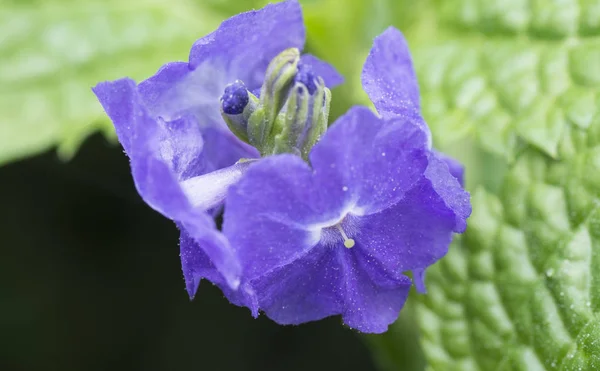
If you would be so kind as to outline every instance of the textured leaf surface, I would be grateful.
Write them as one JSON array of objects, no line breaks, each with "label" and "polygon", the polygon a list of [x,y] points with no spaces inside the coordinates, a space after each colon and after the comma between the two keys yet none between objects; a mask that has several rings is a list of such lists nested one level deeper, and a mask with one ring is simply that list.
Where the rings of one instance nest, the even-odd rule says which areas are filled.
[{"label": "textured leaf surface", "polygon": [[137,79],[142,79],[154,73],[162,64],[172,60],[186,60],[189,49],[194,40],[216,27],[222,16],[212,15],[191,0],[179,0],[164,2],[149,0],[120,1],[114,0],[92,1],[58,0],[46,1],[0,0],[0,95],[0,164],[44,150],[58,144],[65,155],[71,154],[84,137],[98,128],[106,128],[107,133],[113,132],[90,88],[99,81],[118,78],[127,75]]},{"label": "textured leaf surface", "polygon": [[[600,71],[600,1],[533,1],[517,0],[502,2],[467,0],[455,0],[437,3],[435,20],[425,22],[433,31],[426,42],[413,48],[421,86],[424,115],[432,128],[436,145],[444,147],[461,139],[498,156],[502,166],[499,191],[483,187],[483,182],[471,182],[473,211],[466,234],[455,240],[448,255],[427,272],[428,293],[417,300],[415,311],[428,370],[600,370]],[[466,172],[477,172],[489,177],[500,169],[471,166]],[[386,335],[387,345],[403,341],[396,331]],[[397,363],[387,369],[402,370],[402,365]]]},{"label": "textured leaf surface", "polygon": [[422,333],[422,342],[431,370],[600,370],[600,189],[600,123],[596,121],[588,131],[577,128],[566,132],[559,146],[559,154],[564,157],[564,161],[555,161],[536,150],[528,149],[521,155],[507,175],[501,194],[496,196],[480,188],[473,195],[474,213],[467,233],[454,243],[448,256],[430,270],[428,277],[429,292],[416,309]]},{"label": "textured leaf surface", "polygon": [[573,126],[585,129],[591,125],[600,83],[600,1],[553,0],[549,1],[517,0],[502,2],[466,0],[440,2],[438,24],[442,29],[435,32],[431,46],[414,48],[423,99],[423,110],[438,142],[443,144],[470,134],[487,150],[512,160],[523,144],[533,145],[551,157],[557,158],[559,142],[567,127]]}]

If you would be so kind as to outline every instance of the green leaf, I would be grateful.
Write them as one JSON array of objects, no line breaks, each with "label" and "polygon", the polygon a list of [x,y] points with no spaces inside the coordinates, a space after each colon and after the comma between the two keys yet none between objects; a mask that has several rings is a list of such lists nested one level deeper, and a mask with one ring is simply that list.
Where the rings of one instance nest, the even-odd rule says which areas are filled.
[{"label": "green leaf", "polygon": [[216,27],[224,15],[211,13],[197,1],[179,0],[170,1],[140,0],[125,1],[111,0],[78,1],[74,0],[29,1],[19,0],[0,0],[0,62],[0,164],[40,152],[58,145],[62,155],[70,156],[85,137],[99,128],[112,135],[112,128],[90,88],[100,81],[128,76],[140,80],[151,75],[164,63],[175,60],[186,60],[189,49],[194,41]]},{"label": "green leaf", "polygon": [[[421,86],[424,115],[433,131],[435,144],[445,148],[457,141],[471,143],[466,151],[478,151],[503,168],[498,187],[488,187],[489,178],[497,177],[498,167],[485,167],[486,162],[471,163],[466,172],[481,174],[471,183],[473,211],[466,234],[456,237],[448,255],[428,270],[427,281],[428,294],[418,297],[414,309],[428,371],[467,370],[600,370],[600,40],[600,1],[506,1],[448,0],[436,3],[435,39],[427,39],[413,49]],[[404,341],[396,330],[384,335],[385,348],[393,354]],[[386,368],[392,370],[404,369],[400,362]]]},{"label": "green leaf", "polygon": [[470,135],[486,150],[512,161],[523,145],[533,145],[551,157],[557,158],[559,143],[567,128],[574,126],[585,128],[591,124],[595,102],[600,86],[600,7],[599,1],[552,0],[534,1],[514,0],[502,2],[466,0],[450,0],[438,4],[437,21],[439,29],[430,39],[413,49],[422,91],[423,112],[434,133],[435,142],[441,146]]},{"label": "green leaf", "polygon": [[473,212],[467,233],[453,244],[448,255],[428,271],[428,292],[416,309],[422,333],[422,343],[431,370],[600,370],[600,194],[600,123],[597,118],[591,130],[574,129],[559,143],[570,150],[577,148],[574,153],[563,153],[565,160],[558,162],[534,149],[527,149],[518,159],[507,175],[500,195],[494,195],[479,187],[473,194]]}]

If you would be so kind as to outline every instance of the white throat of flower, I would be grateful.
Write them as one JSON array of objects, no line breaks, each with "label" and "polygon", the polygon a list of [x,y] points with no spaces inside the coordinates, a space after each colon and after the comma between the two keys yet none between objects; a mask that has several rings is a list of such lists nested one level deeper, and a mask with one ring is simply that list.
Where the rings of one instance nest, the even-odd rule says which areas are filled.
[{"label": "white throat of flower", "polygon": [[331,220],[321,223],[311,225],[309,228],[312,232],[312,241],[315,243],[321,243],[328,246],[339,246],[340,242],[343,242],[343,246],[348,249],[353,248],[356,244],[355,236],[359,233],[360,216],[363,215],[363,209],[354,205],[345,208],[339,216]]}]

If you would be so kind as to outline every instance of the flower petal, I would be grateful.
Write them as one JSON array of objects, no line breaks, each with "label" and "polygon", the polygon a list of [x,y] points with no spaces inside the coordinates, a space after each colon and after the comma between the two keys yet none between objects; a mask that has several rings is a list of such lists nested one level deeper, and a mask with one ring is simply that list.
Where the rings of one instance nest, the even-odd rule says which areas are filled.
[{"label": "flower petal", "polygon": [[389,325],[396,320],[408,296],[411,284],[410,278],[397,274],[389,275],[383,274],[382,270],[373,267],[373,263],[368,256],[364,256],[358,249],[353,248],[352,250],[337,249],[344,276],[345,298],[345,307],[343,315],[344,322],[351,327],[365,333],[382,333],[387,331]]},{"label": "flower petal", "polygon": [[252,309],[252,299],[244,289],[232,289],[225,278],[216,268],[208,256],[196,241],[187,233],[185,229],[180,228],[180,251],[183,273],[187,291],[191,299],[193,299],[202,279],[206,279],[219,287],[231,303],[240,306],[247,306]]},{"label": "flower petal", "polygon": [[241,141],[231,133],[224,123],[219,110],[219,99],[228,80],[224,70],[207,66],[191,71],[187,63],[175,62],[163,66],[156,75],[140,83],[138,89],[142,102],[153,117],[160,117],[168,121],[184,117],[191,117],[203,136],[205,144],[203,157],[206,162],[206,172],[233,165],[241,158],[250,158],[259,157],[256,149]]},{"label": "flower petal", "polygon": [[418,293],[423,294],[427,293],[426,292],[425,279],[426,269],[425,268],[421,269],[415,269],[412,271],[413,277],[413,281],[416,289]]},{"label": "flower petal", "polygon": [[454,178],[456,178],[460,185],[464,187],[464,166],[459,162],[453,158],[441,152],[434,150],[435,155],[441,160],[445,162],[450,172]]},{"label": "flower petal", "polygon": [[327,87],[331,89],[343,83],[344,79],[333,66],[326,62],[325,62],[310,54],[305,54],[301,56],[300,63],[310,65],[314,74],[323,78],[324,82]]},{"label": "flower petal", "polygon": [[243,142],[233,135],[231,131],[225,131],[219,128],[202,128],[202,134],[204,141],[204,146],[202,155],[206,162],[207,166],[207,172],[231,166],[238,162],[241,159],[252,159],[260,157],[258,151],[254,148]]},{"label": "flower petal", "polygon": [[196,42],[190,51],[190,68],[195,69],[207,62],[216,59],[222,62],[227,61],[227,69],[233,78],[243,80],[250,91],[262,85],[265,70],[270,61],[283,50],[294,47],[302,50],[305,42],[305,29],[300,4],[295,0],[289,0],[274,4],[270,4],[259,10],[251,11],[239,14],[224,21],[217,30]]},{"label": "flower petal", "polygon": [[360,232],[355,238],[360,247],[370,256],[376,259],[390,272],[400,272],[428,267],[446,254],[454,232],[462,232],[466,224],[466,219],[470,213],[469,195],[449,172],[445,163],[430,154],[429,165],[422,179],[395,205],[379,213],[366,216],[361,219]]},{"label": "flower petal", "polygon": [[329,194],[325,199],[330,203],[325,209],[349,209],[361,210],[360,214],[377,212],[397,202],[421,177],[427,165],[425,152],[427,145],[427,137],[425,132],[411,120],[399,117],[389,121],[382,120],[365,107],[353,107],[350,111],[335,122],[315,146],[309,156],[316,175],[317,188]]},{"label": "flower petal", "polygon": [[188,233],[183,229],[181,229],[180,236],[180,254],[186,289],[190,298],[193,299],[200,283],[201,279],[207,279],[220,287],[224,290],[228,289],[224,278],[216,269],[206,254]]},{"label": "flower petal", "polygon": [[297,156],[289,155],[279,155],[263,159],[251,166],[238,184],[230,186],[226,201],[223,228],[224,233],[235,248],[242,264],[245,280],[252,280],[269,272],[291,263],[308,253],[319,242],[319,230],[310,230],[309,226],[336,215],[335,209],[328,214],[316,208],[320,204],[314,200],[317,196],[312,188],[311,171],[305,162]]},{"label": "flower petal", "polygon": [[333,250],[320,245],[315,248],[314,253],[308,254],[297,260],[292,264],[281,267],[253,281],[252,286],[257,294],[260,307],[270,318],[280,324],[299,324],[320,319],[341,313],[343,306],[343,274],[339,267],[337,252]]},{"label": "flower petal", "polygon": [[466,221],[471,213],[470,195],[463,188],[452,171],[448,166],[446,161],[442,160],[436,153],[431,153],[429,157],[429,163],[425,174],[426,178],[430,181],[435,191],[441,198],[445,204],[455,215],[455,224],[453,228],[454,232],[459,233],[463,233],[466,228]]},{"label": "flower petal", "polygon": [[361,78],[363,87],[380,115],[384,118],[401,117],[411,118],[423,131],[427,133],[429,148],[431,148],[431,134],[427,125],[420,115],[419,88],[407,42],[400,31],[393,27],[390,27],[375,39],[371,50],[364,65]]},{"label": "flower petal", "polygon": [[167,122],[155,119],[148,113],[137,92],[135,82],[129,78],[115,81],[100,83],[93,89],[117,129],[117,133],[130,159],[133,177],[137,190],[144,200],[153,208],[182,226],[202,248],[218,270],[226,278],[230,285],[236,287],[239,283],[240,265],[227,241],[216,228],[213,220],[202,208],[195,208],[191,205],[180,184],[187,176],[194,176],[203,172],[198,160],[198,155],[202,150],[201,140],[196,146],[196,140],[201,139],[197,126],[185,118]]},{"label": "flower petal", "polygon": [[389,28],[376,38],[363,68],[362,77],[362,85],[379,113],[385,118],[398,115],[411,115],[415,112],[419,112],[420,108],[418,84],[407,42],[400,31],[393,27]]}]

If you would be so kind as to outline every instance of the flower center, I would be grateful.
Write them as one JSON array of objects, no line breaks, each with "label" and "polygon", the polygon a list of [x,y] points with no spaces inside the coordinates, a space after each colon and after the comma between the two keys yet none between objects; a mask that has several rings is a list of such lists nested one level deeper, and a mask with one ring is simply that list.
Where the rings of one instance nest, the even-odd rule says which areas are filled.
[{"label": "flower center", "polygon": [[337,223],[326,226],[320,228],[320,240],[324,245],[333,246],[338,246],[341,241],[345,247],[349,249],[355,246],[356,242],[353,237],[357,235],[358,231],[358,218],[351,214],[347,214],[340,220]]}]

